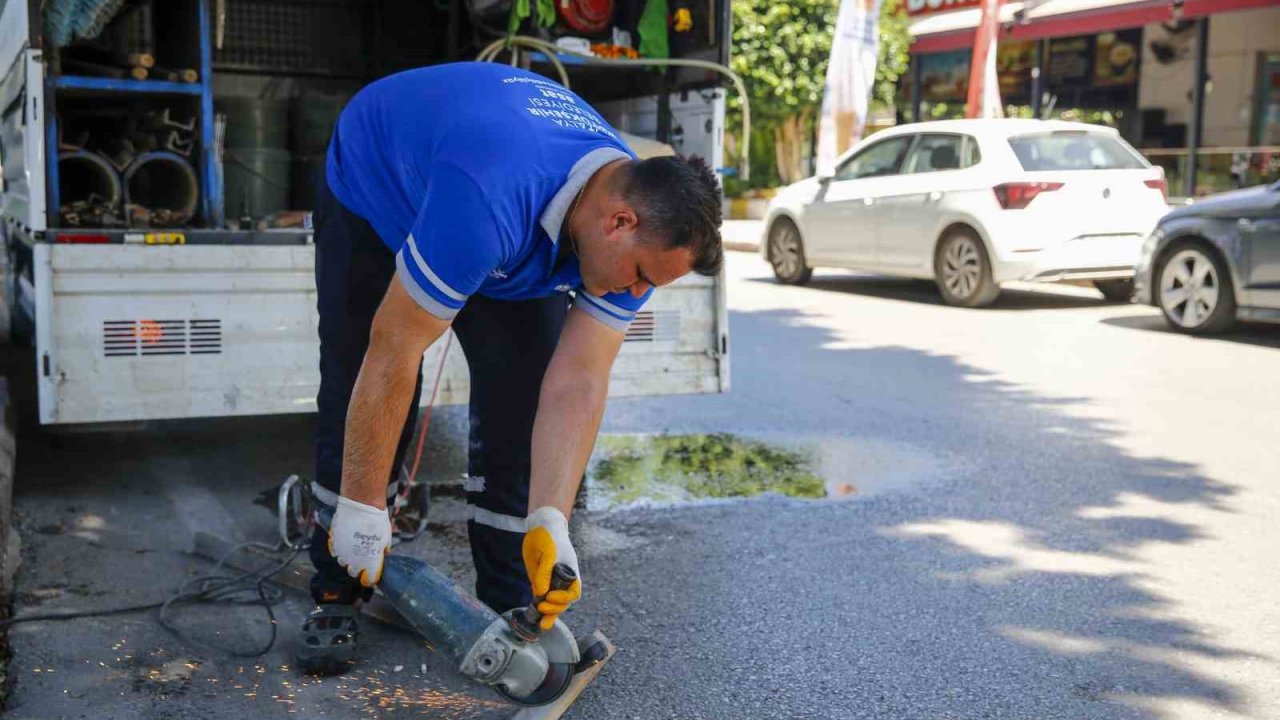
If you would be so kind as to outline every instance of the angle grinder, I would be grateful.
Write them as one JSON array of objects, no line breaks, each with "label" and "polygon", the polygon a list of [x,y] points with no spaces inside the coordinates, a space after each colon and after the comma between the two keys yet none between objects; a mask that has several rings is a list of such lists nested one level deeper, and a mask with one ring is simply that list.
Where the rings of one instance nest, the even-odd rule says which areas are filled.
[{"label": "angle grinder", "polygon": [[[587,670],[606,658],[606,648],[594,643],[582,648],[567,625],[558,618],[549,630],[542,630],[536,601],[529,607],[515,609],[499,615],[463,590],[459,585],[420,559],[399,555],[387,555],[377,588],[409,625],[454,662],[462,675],[492,688],[511,702],[528,707],[550,704],[566,692],[575,674]],[[577,577],[572,568],[562,563],[554,567],[551,590],[566,589]],[[327,529],[332,518],[333,509],[320,505],[315,513],[318,521]]]}]

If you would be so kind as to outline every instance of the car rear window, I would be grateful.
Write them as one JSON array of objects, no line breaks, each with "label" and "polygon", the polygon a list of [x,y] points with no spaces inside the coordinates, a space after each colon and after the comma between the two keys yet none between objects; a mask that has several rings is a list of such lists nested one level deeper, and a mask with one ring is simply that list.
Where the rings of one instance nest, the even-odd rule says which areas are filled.
[{"label": "car rear window", "polygon": [[1056,132],[1024,135],[1010,138],[1009,143],[1025,171],[1097,170],[1112,169],[1138,169],[1147,167],[1145,161],[1125,144],[1111,135],[1082,131],[1060,131]]}]

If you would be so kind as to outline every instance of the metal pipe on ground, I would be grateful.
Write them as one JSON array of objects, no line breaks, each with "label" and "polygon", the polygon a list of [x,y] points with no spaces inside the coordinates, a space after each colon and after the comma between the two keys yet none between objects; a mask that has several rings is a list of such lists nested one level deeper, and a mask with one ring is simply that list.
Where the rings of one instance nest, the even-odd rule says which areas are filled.
[{"label": "metal pipe on ground", "polygon": [[124,172],[124,197],[131,225],[164,226],[182,225],[193,217],[199,200],[199,185],[195,171],[190,162],[175,153],[164,151],[156,151],[139,155]]}]

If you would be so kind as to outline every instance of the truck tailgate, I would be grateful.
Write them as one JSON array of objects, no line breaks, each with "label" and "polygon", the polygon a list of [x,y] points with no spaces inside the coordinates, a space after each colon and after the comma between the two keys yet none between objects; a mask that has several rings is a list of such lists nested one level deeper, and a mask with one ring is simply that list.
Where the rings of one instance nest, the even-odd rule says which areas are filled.
[{"label": "truck tailgate", "polygon": [[[62,245],[38,244],[35,249],[37,301],[37,359],[42,423],[87,423],[187,417],[274,414],[314,411],[319,377],[313,246],[198,246]],[[614,367],[611,396],[720,392],[727,389],[726,325],[721,280],[692,276],[656,292],[633,325]],[[464,358],[455,341],[450,349],[438,403],[464,403],[468,396],[468,377]],[[424,373],[431,383],[445,343],[439,341],[425,354]]]}]

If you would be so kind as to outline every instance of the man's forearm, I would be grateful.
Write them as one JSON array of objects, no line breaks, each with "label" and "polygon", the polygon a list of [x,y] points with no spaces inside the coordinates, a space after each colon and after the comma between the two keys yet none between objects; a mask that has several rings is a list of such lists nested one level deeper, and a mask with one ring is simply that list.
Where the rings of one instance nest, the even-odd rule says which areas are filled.
[{"label": "man's forearm", "polygon": [[345,431],[341,495],[359,502],[381,508],[386,506],[387,485],[394,459],[395,442],[399,439],[407,413],[414,381],[413,373],[418,369],[366,356],[357,380],[348,410]]},{"label": "man's forearm", "polygon": [[353,500],[377,507],[385,507],[388,480],[394,460],[395,446],[402,432],[418,371],[418,364],[390,353],[378,352],[372,344],[360,370],[349,405],[345,430],[341,494]]},{"label": "man's forearm", "polygon": [[529,511],[545,506],[556,507],[568,518],[571,513],[576,494],[593,447],[605,408],[608,389],[608,375],[589,377],[562,372],[553,364],[543,385],[532,437],[531,472]]}]

